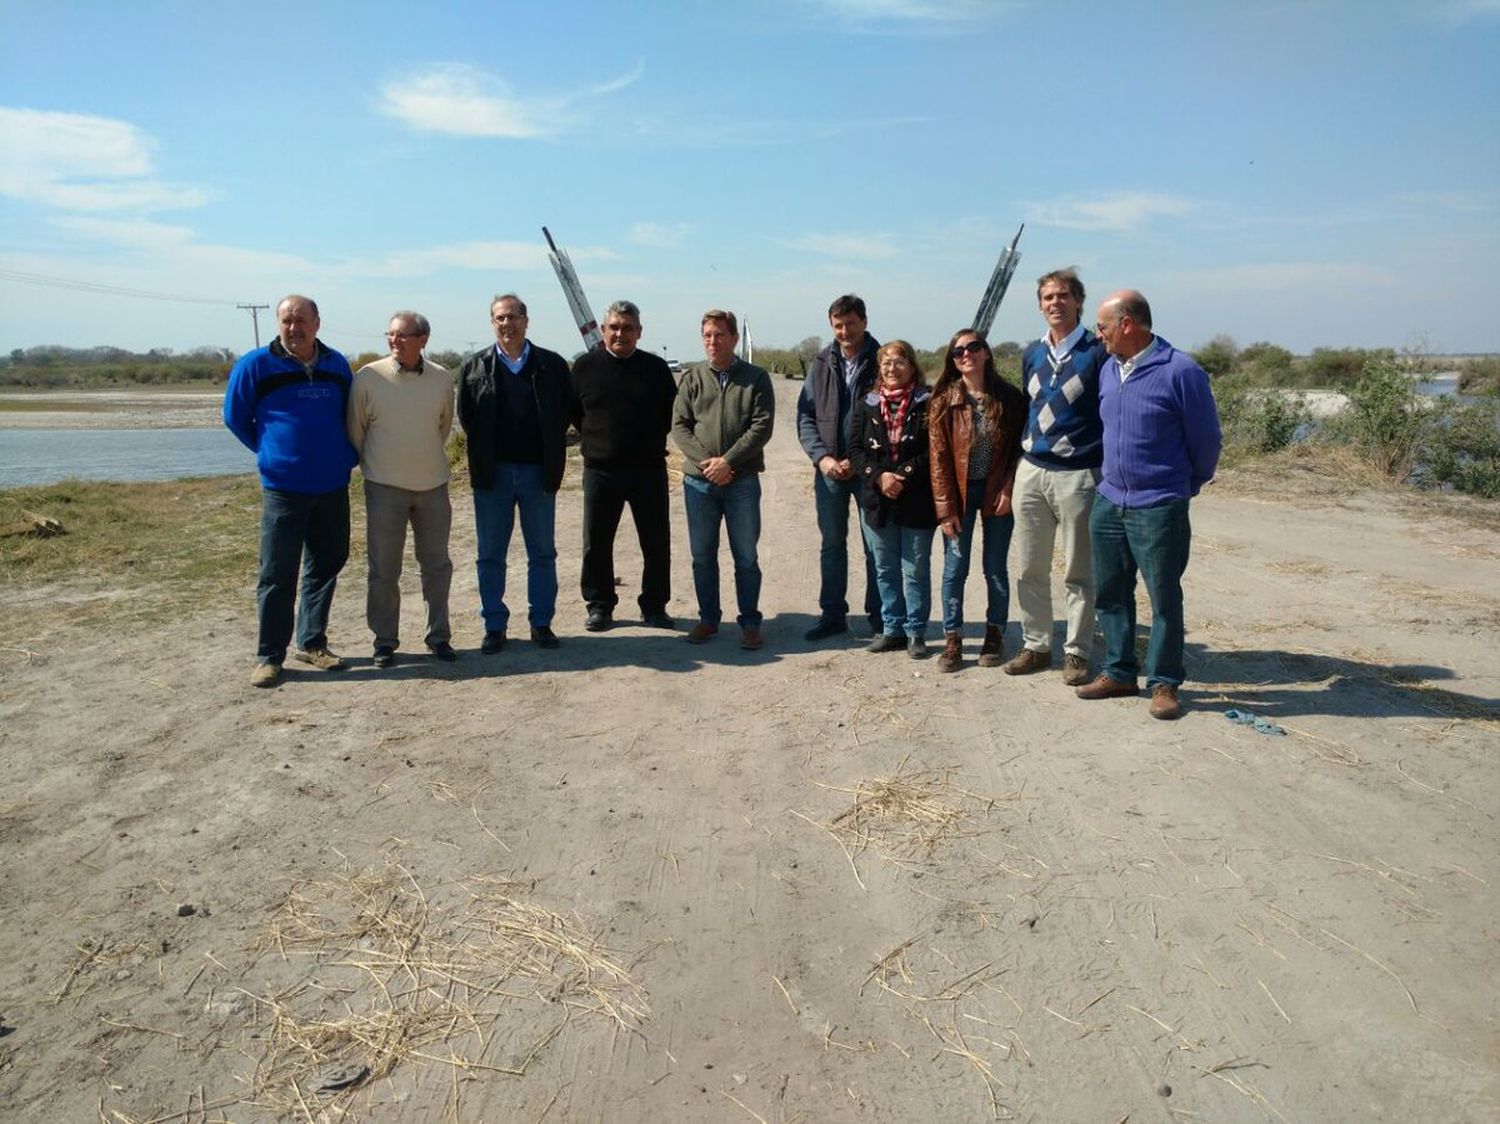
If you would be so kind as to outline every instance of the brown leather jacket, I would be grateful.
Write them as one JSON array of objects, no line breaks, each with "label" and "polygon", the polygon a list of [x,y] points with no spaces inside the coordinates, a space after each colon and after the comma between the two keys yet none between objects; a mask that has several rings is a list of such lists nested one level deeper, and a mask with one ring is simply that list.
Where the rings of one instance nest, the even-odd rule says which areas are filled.
[{"label": "brown leather jacket", "polygon": [[[935,507],[939,523],[962,517],[968,506],[967,488],[969,456],[972,439],[972,411],[968,408],[962,380],[956,380],[944,393],[947,409],[941,420],[937,419],[940,399],[935,394],[929,412],[930,469]],[[1021,439],[1027,414],[1025,398],[1017,388],[1001,379],[999,395],[1000,425],[987,478],[980,516],[1009,515],[1016,466],[1021,452]]]}]

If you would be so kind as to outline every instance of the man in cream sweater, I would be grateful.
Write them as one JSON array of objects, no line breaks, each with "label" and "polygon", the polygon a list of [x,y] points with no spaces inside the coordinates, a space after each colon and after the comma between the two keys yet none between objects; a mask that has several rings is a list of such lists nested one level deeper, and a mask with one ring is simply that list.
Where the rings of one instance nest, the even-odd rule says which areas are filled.
[{"label": "man in cream sweater", "polygon": [[454,661],[448,606],[453,567],[447,550],[452,516],[448,490],[450,472],[445,447],[454,419],[454,381],[450,371],[422,356],[430,334],[429,320],[416,311],[394,312],[386,336],[392,354],[361,368],[354,377],[347,418],[348,437],[360,456],[366,499],[368,571],[367,622],[374,636],[374,666],[391,667],[399,644],[401,574],[407,525],[411,524],[427,617],[426,646],[431,654],[442,661]]}]

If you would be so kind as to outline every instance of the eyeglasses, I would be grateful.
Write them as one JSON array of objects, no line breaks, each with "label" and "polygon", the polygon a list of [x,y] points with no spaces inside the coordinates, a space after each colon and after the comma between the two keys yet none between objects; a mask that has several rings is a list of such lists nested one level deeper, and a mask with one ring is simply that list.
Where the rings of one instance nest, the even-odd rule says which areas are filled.
[{"label": "eyeglasses", "polygon": [[502,314],[495,314],[492,318],[494,322],[501,323],[524,320],[527,318],[524,314]]},{"label": "eyeglasses", "polygon": [[1096,334],[1103,335],[1117,328],[1123,320],[1123,319],[1112,323],[1096,322],[1095,327]]},{"label": "eyeglasses", "polygon": [[412,332],[387,332],[384,337],[389,341],[400,341],[423,338],[424,333]]},{"label": "eyeglasses", "polygon": [[954,359],[959,359],[967,355],[979,355],[988,349],[986,344],[981,340],[975,339],[965,344],[957,345],[952,349],[951,354]]}]

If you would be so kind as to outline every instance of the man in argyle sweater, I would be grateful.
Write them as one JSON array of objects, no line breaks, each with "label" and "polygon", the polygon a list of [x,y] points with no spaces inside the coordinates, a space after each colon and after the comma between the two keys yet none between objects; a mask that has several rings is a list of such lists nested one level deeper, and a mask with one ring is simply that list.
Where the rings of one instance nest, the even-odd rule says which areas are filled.
[{"label": "man in argyle sweater", "polygon": [[1038,302],[1049,331],[1022,352],[1022,377],[1030,408],[1014,485],[1015,541],[1018,558],[1016,592],[1024,646],[1002,669],[1010,675],[1030,674],[1052,666],[1052,624],[1051,567],[1055,540],[1062,537],[1067,620],[1062,681],[1072,687],[1087,682],[1094,625],[1089,520],[1103,454],[1098,392],[1099,372],[1107,356],[1103,343],[1080,322],[1086,290],[1072,268],[1048,272],[1038,281]]}]

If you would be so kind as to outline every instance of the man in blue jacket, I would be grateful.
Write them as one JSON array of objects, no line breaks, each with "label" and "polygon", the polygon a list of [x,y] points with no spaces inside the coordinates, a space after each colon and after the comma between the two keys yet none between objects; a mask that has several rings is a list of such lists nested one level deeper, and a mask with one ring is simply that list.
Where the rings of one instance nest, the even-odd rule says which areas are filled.
[{"label": "man in blue jacket", "polygon": [[1140,292],[1125,290],[1112,294],[1098,309],[1096,329],[1110,355],[1100,372],[1100,413],[1103,426],[1103,466],[1090,520],[1097,621],[1106,646],[1099,676],[1075,692],[1083,700],[1137,695],[1138,662],[1135,653],[1135,585],[1138,571],[1149,594],[1153,617],[1145,669],[1152,718],[1175,719],[1182,714],[1177,692],[1185,677],[1183,654],[1185,632],[1181,580],[1188,563],[1190,539],[1189,502],[1214,475],[1221,447],[1221,430],[1208,376],[1192,358],[1153,334],[1150,307]]},{"label": "man in blue jacket", "polygon": [[[833,301],[827,313],[835,340],[817,354],[807,372],[797,405],[798,440],[815,467],[813,485],[820,540],[820,617],[804,638],[813,642],[847,631],[848,533],[850,501],[858,496],[861,482],[855,477],[849,458],[850,423],[853,402],[863,397],[875,385],[875,355],[879,344],[867,331],[866,303],[856,295],[846,294]],[[871,553],[865,548],[865,611],[875,637],[882,635],[881,605]]]},{"label": "man in blue jacket", "polygon": [[224,423],[256,457],[263,490],[258,587],[258,662],[250,682],[260,688],[279,684],[287,648],[293,637],[294,601],[301,569],[301,585],[294,658],[323,670],[342,669],[346,664],[328,648],[327,626],[338,575],[347,560],[350,540],[348,482],[358,455],[348,440],[345,419],[352,378],[346,358],[316,339],[320,321],[315,301],[293,293],[277,304],[278,337],[268,346],[243,355],[231,371],[223,407]]}]

